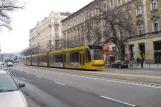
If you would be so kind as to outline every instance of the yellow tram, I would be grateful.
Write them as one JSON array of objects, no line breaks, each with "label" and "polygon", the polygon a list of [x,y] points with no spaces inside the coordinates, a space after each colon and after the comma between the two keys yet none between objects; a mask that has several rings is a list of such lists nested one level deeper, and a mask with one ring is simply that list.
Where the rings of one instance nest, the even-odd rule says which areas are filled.
[{"label": "yellow tram", "polygon": [[43,53],[35,55],[26,56],[26,65],[40,66],[47,67],[67,68],[79,69],[90,70],[102,70],[104,69],[104,65],[103,54],[102,46],[94,46],[91,45],[87,46],[79,46],[71,48],[69,48],[62,50],[54,51],[46,53]]}]

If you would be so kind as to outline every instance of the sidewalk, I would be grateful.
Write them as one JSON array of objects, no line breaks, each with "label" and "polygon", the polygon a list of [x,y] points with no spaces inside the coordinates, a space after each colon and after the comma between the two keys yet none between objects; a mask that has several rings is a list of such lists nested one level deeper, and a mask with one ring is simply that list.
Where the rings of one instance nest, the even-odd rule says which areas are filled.
[{"label": "sidewalk", "polygon": [[106,68],[105,67],[104,72],[115,73],[123,73],[132,74],[147,75],[154,75],[161,76],[161,63],[160,65],[158,64],[159,65],[155,64],[151,64],[149,69],[149,64],[144,64],[144,66],[142,69],[141,66],[138,66],[134,65],[133,67],[125,68],[120,68],[122,69],[116,68]]},{"label": "sidewalk", "polygon": [[[161,70],[161,64],[146,64],[142,65],[145,66],[142,68],[160,68]],[[133,64],[133,67],[129,67],[132,68],[141,68],[141,65],[137,66],[137,64]]]}]

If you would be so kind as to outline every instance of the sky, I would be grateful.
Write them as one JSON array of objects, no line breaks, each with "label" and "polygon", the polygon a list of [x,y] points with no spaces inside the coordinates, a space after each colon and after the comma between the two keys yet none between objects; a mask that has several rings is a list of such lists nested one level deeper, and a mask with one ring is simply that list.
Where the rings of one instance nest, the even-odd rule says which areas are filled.
[{"label": "sky", "polygon": [[42,20],[46,17],[48,16],[51,11],[58,12],[66,12],[68,11],[72,13],[78,10],[86,5],[92,1],[94,0],[21,0],[20,2],[21,4],[25,3],[25,8],[22,10],[18,10],[12,13],[10,13],[10,15],[12,19],[11,27],[14,29],[10,31],[7,29],[2,29],[2,31],[0,31],[0,47],[2,51],[3,52],[7,53],[14,52],[20,52],[24,49],[28,47],[29,47],[29,29],[33,28],[36,24],[37,22]]}]

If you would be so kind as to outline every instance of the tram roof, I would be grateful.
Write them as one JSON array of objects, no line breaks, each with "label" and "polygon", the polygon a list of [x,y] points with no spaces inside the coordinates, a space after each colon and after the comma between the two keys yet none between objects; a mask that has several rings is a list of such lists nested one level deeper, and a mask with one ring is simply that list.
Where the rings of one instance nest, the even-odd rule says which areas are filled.
[{"label": "tram roof", "polygon": [[[40,53],[39,55],[47,55],[47,53]],[[37,54],[38,55],[38,54]]]},{"label": "tram roof", "polygon": [[64,50],[65,52],[70,51],[74,51],[79,50],[88,49],[90,48],[86,45],[82,45],[84,46],[78,46],[65,49]]},{"label": "tram roof", "polygon": [[51,54],[62,53],[64,51],[62,50],[56,50],[58,51],[53,51],[49,53]]}]

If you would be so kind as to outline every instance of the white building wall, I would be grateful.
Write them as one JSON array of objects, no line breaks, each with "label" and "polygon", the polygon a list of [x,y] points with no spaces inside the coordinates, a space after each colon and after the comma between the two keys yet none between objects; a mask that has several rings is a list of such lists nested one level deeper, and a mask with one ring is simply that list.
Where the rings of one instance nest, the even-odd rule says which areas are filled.
[{"label": "white building wall", "polygon": [[[33,34],[30,34],[30,44],[32,47],[33,43],[35,47],[35,43],[40,49],[40,51],[49,51],[51,47],[53,50],[55,46],[56,34],[57,32],[57,37],[61,38],[62,36],[61,20],[67,17],[69,13],[67,14],[64,13],[63,15],[62,12],[56,13],[54,11],[50,13],[48,17],[47,17],[36,25],[37,31],[37,42],[32,39],[31,39]],[[56,28],[58,29],[56,32]],[[58,26],[56,24],[57,22]]]},{"label": "white building wall", "polygon": [[37,27],[33,27],[35,28],[31,29],[29,33],[30,33],[29,40],[29,44],[30,48],[32,48],[36,47],[38,40],[37,41],[37,36],[38,32],[37,31]]}]

